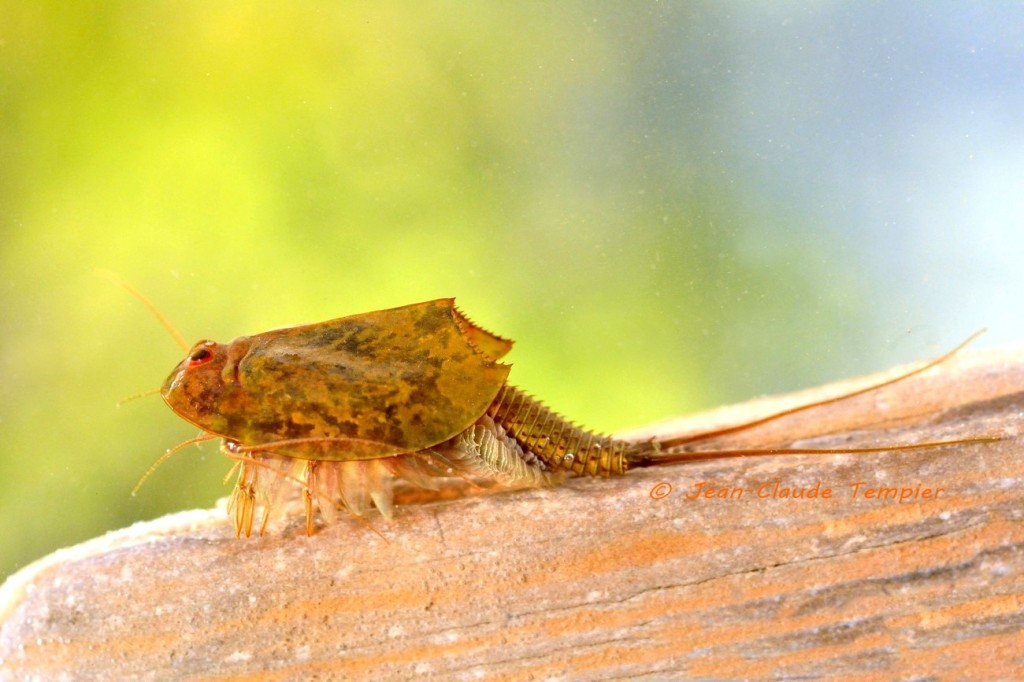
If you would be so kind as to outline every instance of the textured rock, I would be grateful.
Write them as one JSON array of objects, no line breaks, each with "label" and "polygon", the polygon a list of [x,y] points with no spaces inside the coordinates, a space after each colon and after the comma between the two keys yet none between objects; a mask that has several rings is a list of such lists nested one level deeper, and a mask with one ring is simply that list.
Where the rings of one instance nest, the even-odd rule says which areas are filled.
[{"label": "textured rock", "polygon": [[[795,456],[718,460],[634,472],[614,480],[574,479],[559,488],[449,497],[400,506],[393,522],[344,519],[307,538],[300,513],[265,537],[237,541],[222,510],[190,511],[143,523],[54,554],[14,575],[0,590],[0,660],[3,679],[229,679],[400,678],[425,674],[457,679],[731,678],[852,676],[1012,679],[1024,671],[1024,457],[1020,435],[1024,396],[1024,352],[970,353],[903,384],[733,436],[725,444],[734,447],[784,444],[845,447],[1002,433],[1004,441],[930,450],[830,456]],[[739,421],[851,387],[847,384],[737,406],[660,427],[658,433],[675,434]],[[833,491],[830,498],[764,499],[756,494],[762,483],[786,488]],[[686,499],[700,482],[750,491],[729,499]],[[918,490],[910,500],[866,498],[863,490],[883,487]]]}]

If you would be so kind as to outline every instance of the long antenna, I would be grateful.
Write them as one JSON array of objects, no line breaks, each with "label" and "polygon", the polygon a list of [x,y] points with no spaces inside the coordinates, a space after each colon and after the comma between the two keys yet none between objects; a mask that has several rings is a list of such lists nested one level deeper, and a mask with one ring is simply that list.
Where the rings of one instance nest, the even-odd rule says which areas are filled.
[{"label": "long antenna", "polygon": [[123,288],[150,310],[150,311],[156,318],[172,336],[184,352],[188,352],[190,347],[183,336],[169,321],[151,300],[125,281],[112,272],[107,270],[99,269],[97,273]]},{"label": "long antenna", "polygon": [[211,434],[204,434],[190,439],[179,444],[174,447],[169,449],[162,455],[151,465],[132,489],[131,494],[134,497],[145,482],[156,470],[160,466],[176,453],[182,449],[190,445],[218,438],[219,436]]}]

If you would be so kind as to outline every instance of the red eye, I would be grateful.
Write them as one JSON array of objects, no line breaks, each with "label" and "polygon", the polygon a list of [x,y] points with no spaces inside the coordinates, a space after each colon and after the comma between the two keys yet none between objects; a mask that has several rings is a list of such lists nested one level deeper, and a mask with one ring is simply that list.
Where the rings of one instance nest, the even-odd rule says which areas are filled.
[{"label": "red eye", "polygon": [[208,348],[200,348],[189,354],[187,365],[190,368],[205,364],[213,359],[213,354]]}]

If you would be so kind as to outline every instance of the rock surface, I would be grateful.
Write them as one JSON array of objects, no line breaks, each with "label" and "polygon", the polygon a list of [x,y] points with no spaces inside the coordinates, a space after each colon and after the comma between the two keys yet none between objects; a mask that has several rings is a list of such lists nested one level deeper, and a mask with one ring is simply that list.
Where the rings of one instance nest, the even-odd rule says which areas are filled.
[{"label": "rock surface", "polygon": [[[426,675],[447,679],[751,679],[772,677],[1013,678],[1024,672],[1024,446],[1024,351],[968,353],[907,382],[721,440],[720,447],[776,446],[855,447],[1000,433],[1003,441],[926,450],[831,456],[786,456],[720,460],[635,471],[615,480],[574,479],[557,488],[459,496],[400,506],[393,521],[344,519],[307,538],[300,513],[260,538],[236,540],[222,510],[189,511],[133,526],[53,554],[13,576],[0,590],[0,677],[6,680],[108,679],[389,679]],[[849,382],[790,396],[759,401],[664,425],[659,434],[679,434],[734,423],[851,387]],[[745,491],[730,498],[689,498],[698,483]],[[903,501],[865,495],[880,488],[909,489]],[[804,491],[804,498],[778,497],[783,490]]]}]

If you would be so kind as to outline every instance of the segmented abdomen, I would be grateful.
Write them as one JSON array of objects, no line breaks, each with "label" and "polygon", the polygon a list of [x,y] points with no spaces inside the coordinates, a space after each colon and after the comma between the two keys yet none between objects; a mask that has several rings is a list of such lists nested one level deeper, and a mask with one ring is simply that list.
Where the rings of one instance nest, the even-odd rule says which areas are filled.
[{"label": "segmented abdomen", "polygon": [[553,470],[570,470],[576,473],[597,476],[606,476],[625,473],[627,467],[626,452],[631,444],[605,435],[592,433],[575,425],[551,410],[539,401],[505,383],[486,413],[526,450],[532,452]]}]

